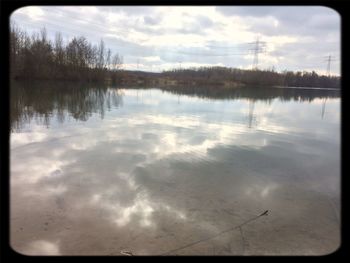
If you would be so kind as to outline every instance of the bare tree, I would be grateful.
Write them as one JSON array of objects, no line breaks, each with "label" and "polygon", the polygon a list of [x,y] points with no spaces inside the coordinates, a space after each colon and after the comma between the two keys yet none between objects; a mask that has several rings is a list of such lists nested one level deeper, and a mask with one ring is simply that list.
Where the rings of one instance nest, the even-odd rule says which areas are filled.
[{"label": "bare tree", "polygon": [[97,53],[98,51],[97,65],[98,69],[103,69],[105,65],[105,49],[104,42],[101,38],[98,48],[98,49]]},{"label": "bare tree", "polygon": [[110,49],[108,49],[107,52],[105,60],[106,62],[106,68],[109,69],[111,68],[111,64],[110,66],[111,62],[111,56],[112,54]]},{"label": "bare tree", "polygon": [[123,58],[124,57],[120,56],[118,53],[114,55],[112,59],[112,68],[115,72],[116,71],[120,70],[123,64]]}]

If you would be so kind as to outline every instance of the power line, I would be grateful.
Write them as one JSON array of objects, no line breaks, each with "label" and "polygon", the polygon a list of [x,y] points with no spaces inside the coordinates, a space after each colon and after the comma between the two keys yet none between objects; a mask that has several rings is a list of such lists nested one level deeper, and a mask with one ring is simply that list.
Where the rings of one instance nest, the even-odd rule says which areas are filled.
[{"label": "power line", "polygon": [[[95,22],[97,21],[93,21],[74,16],[74,14],[70,13],[67,14],[67,11],[61,10],[58,8],[50,7],[49,9],[43,8],[46,11],[55,11],[63,13],[65,17],[69,17],[78,22],[84,22],[90,25],[94,25],[98,27],[99,29],[106,30],[106,24]],[[125,33],[130,33],[130,30],[125,29],[121,28],[118,28],[118,31]],[[53,12],[52,12],[54,14],[58,14]]]},{"label": "power line", "polygon": [[[87,34],[95,33],[99,33],[100,31],[93,29],[90,28],[89,31],[85,30],[83,30],[80,28],[78,29],[76,25],[70,26],[70,30],[61,25],[63,24],[59,24],[52,21],[48,21],[50,22],[46,22],[46,24],[55,27],[61,31],[58,32],[60,32],[67,35],[82,35],[82,33],[89,33]],[[182,55],[197,56],[218,57],[236,56],[247,55],[250,53],[236,53],[216,54],[211,54],[200,52],[201,53],[197,52],[196,53],[192,52],[188,52],[172,50],[167,50],[163,48],[162,48],[164,52],[169,53],[184,54]],[[120,45],[112,44],[114,48],[124,48],[122,49],[129,48],[127,49],[134,48],[126,45]],[[26,21],[22,21],[19,23],[27,25],[31,27],[34,25]]]},{"label": "power line", "polygon": [[[79,23],[83,22],[88,23],[90,27],[88,31],[82,29],[78,24],[70,25],[70,30],[64,29],[63,33],[78,33],[80,36],[81,32],[91,34],[91,32],[98,33],[102,32],[100,30],[106,30],[106,25],[95,21],[91,21],[86,19],[74,17],[72,13],[64,13],[65,16],[70,18]],[[217,54],[195,53],[188,52],[166,51],[173,53],[181,53],[185,55],[206,56],[220,57],[242,55],[247,55],[247,53],[235,53]],[[54,7],[48,8],[41,8],[49,12],[53,15],[64,12],[65,11]],[[250,43],[242,43],[235,46],[228,46],[224,47],[205,45],[209,47],[214,47],[222,49],[223,48],[237,48],[237,46],[241,45],[241,48],[244,48],[243,45],[252,44]],[[54,21],[46,21],[45,23],[56,27],[63,28],[59,22],[55,23]],[[117,32],[112,32],[112,34],[120,32],[128,34],[131,32],[128,30],[118,28]],[[124,48],[128,46],[116,46],[114,43],[113,46],[121,48]],[[28,22],[23,22],[28,25],[32,26],[34,25]]]},{"label": "power line", "polygon": [[[89,35],[94,35],[90,33],[101,33],[102,30],[106,30],[106,25],[101,23],[97,23],[97,22],[84,19],[75,17],[71,15],[66,13],[62,10],[56,8],[50,7],[49,9],[45,8],[41,8],[47,11],[49,11],[52,15],[53,16],[57,14],[59,12],[64,13],[64,16],[67,17],[71,18],[75,22],[80,23],[84,23],[89,25],[88,31],[82,29],[85,28],[78,25],[80,24],[73,23],[75,24],[70,24],[69,29],[71,30],[67,30],[65,27],[65,32],[70,32],[70,33],[74,32],[79,34],[77,35],[81,35],[82,32],[87,34]],[[51,20],[45,20],[45,24],[51,25],[53,26],[62,28],[63,26],[59,21]],[[123,28],[118,28],[118,32],[115,32],[108,30],[108,33],[122,33],[129,34],[131,30],[121,29]],[[33,22],[24,22],[22,19],[21,23],[24,23],[28,25],[33,28]]]},{"label": "power line", "polygon": [[247,55],[250,53],[235,53],[217,54],[201,53],[195,52],[197,53],[188,52],[178,51],[170,50],[165,52],[174,53],[193,56],[200,56],[215,57],[219,57],[236,56]]},{"label": "power line", "polygon": [[[86,33],[91,34],[91,31],[98,33],[102,30],[106,30],[106,25],[98,22],[76,17],[71,11],[67,13],[67,10],[63,10],[59,8],[53,7],[45,8],[47,7],[40,7],[44,10],[52,14],[52,16],[59,14],[59,13],[63,13],[65,17],[68,17],[73,20],[79,23],[84,23],[89,25],[89,31],[83,30],[78,24],[70,25],[70,29],[77,29],[75,30],[64,30],[73,33],[74,32],[80,34],[82,32]],[[246,55],[241,53],[237,54],[233,53],[227,54],[213,54],[197,53],[199,54],[193,53],[182,52],[170,51],[173,53],[182,53],[186,55],[210,56],[217,57],[223,56],[227,56]],[[224,46],[206,45],[206,47],[211,47],[223,49],[242,49],[246,45],[251,43],[241,43],[234,46]],[[119,33],[130,34],[130,30],[123,29],[118,27],[118,29],[113,32],[108,32],[111,34],[117,34]],[[45,23],[62,28],[62,26],[57,20],[57,24],[51,20],[52,21],[45,21]],[[27,24],[32,26],[32,24],[28,23]],[[241,50],[236,50],[239,51]]]},{"label": "power line", "polygon": [[228,45],[224,46],[210,45],[205,45],[205,47],[213,48],[226,49],[238,49],[243,50],[247,48],[247,45],[252,44],[249,42],[245,43],[242,43],[233,45],[232,47],[232,45],[226,46]]}]

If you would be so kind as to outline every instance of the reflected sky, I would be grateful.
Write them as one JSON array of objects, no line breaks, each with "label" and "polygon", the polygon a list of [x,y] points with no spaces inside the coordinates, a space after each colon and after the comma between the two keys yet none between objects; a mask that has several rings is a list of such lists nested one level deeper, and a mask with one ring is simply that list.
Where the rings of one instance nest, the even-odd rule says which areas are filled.
[{"label": "reflected sky", "polygon": [[240,224],[266,210],[270,211],[269,215],[231,232],[176,252],[176,254],[209,255],[280,255],[294,255],[325,254],[334,251],[340,245],[340,206],[339,202],[340,180],[340,97],[319,95],[317,91],[283,96],[279,93],[265,94],[260,98],[255,94],[263,92],[237,93],[224,99],[197,94],[183,94],[157,89],[124,89],[88,87],[71,89],[53,86],[48,91],[46,87],[29,88],[18,86],[11,92],[11,221],[11,245],[18,252],[30,255],[121,255],[120,251],[127,250],[136,255],[158,255]]}]

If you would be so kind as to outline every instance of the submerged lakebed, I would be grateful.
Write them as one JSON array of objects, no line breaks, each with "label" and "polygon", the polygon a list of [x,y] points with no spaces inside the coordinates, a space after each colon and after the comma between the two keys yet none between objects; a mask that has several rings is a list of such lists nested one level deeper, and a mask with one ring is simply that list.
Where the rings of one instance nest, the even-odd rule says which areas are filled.
[{"label": "submerged lakebed", "polygon": [[[333,91],[271,88],[242,89],[218,91],[214,88],[179,88],[167,89],[95,87],[81,86],[71,87],[64,84],[16,84],[11,86],[10,183],[10,243],[15,251],[28,255],[283,255],[323,255],[335,251],[340,245],[340,91]],[[267,210],[268,214],[243,225],[242,224]]]}]

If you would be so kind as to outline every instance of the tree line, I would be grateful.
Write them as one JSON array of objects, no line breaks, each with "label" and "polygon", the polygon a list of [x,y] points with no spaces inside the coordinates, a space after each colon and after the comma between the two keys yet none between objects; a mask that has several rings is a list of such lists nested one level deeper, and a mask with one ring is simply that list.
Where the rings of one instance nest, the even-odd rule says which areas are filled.
[{"label": "tree line", "polygon": [[93,82],[104,81],[109,78],[114,83],[118,76],[118,72],[122,65],[123,61],[122,56],[117,53],[113,55],[110,49],[106,47],[102,38],[98,45],[90,44],[84,36],[74,37],[66,43],[64,43],[61,33],[56,33],[54,41],[48,39],[45,27],[37,33],[29,34],[14,24],[11,24],[10,31],[10,75],[12,79],[36,79],[59,80],[68,80]]},{"label": "tree line", "polygon": [[180,69],[176,69],[165,71],[161,74],[164,77],[179,79],[190,82],[192,80],[198,83],[203,82],[220,83],[227,81],[243,83],[250,86],[278,86],[301,87],[315,87],[339,89],[340,87],[340,77],[319,75],[314,71],[310,72],[304,71],[303,72],[299,71],[298,72],[286,71],[279,73],[272,70],[245,70],[233,68],[221,67],[198,67],[200,68]]}]

